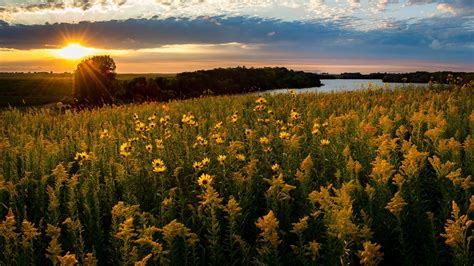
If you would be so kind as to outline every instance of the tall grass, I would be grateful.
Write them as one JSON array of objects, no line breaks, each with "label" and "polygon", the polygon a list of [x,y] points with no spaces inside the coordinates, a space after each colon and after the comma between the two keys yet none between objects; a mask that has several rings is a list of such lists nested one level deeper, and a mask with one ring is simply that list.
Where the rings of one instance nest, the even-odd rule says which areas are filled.
[{"label": "tall grass", "polygon": [[85,264],[141,265],[252,264],[344,265],[357,264],[375,265],[381,262],[397,264],[466,265],[473,263],[472,247],[474,204],[472,176],[474,172],[474,119],[472,85],[440,91],[425,88],[395,89],[371,88],[355,92],[265,95],[212,97],[160,104],[155,103],[110,107],[78,112],[70,110],[32,109],[28,111],[6,110],[0,113],[0,234],[0,263],[9,265],[42,264],[64,265]]}]

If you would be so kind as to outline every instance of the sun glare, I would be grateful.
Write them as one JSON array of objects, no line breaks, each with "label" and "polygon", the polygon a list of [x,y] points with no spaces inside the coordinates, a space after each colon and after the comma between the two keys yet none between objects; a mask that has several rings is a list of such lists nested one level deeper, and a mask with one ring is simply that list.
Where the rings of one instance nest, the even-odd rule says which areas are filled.
[{"label": "sun glare", "polygon": [[57,51],[57,55],[62,58],[69,59],[79,59],[86,56],[93,54],[94,50],[93,48],[89,48],[81,46],[80,44],[74,43],[70,43],[65,47]]}]

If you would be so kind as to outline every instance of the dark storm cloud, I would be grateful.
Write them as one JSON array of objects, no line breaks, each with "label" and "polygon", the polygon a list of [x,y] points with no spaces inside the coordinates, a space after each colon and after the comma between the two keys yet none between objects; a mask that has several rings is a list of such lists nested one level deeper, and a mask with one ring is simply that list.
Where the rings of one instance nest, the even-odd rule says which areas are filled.
[{"label": "dark storm cloud", "polygon": [[366,31],[360,31],[349,29],[344,19],[330,22],[300,21],[286,21],[249,17],[215,17],[152,19],[132,19],[120,21],[82,22],[75,24],[66,23],[46,25],[10,25],[0,22],[0,47],[20,49],[48,48],[62,46],[65,40],[80,40],[83,44],[94,47],[112,49],[131,49],[154,48],[165,45],[176,44],[214,44],[234,42],[246,44],[262,44],[266,51],[312,57],[324,55],[336,57],[366,57],[434,59],[472,61],[474,43],[473,30],[463,17],[425,19],[415,23],[401,22],[395,23],[389,28]]}]

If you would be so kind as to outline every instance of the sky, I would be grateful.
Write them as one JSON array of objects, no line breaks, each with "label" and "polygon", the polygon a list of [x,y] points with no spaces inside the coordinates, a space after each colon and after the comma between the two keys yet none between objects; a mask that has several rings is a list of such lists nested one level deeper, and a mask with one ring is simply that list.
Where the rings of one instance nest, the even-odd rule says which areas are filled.
[{"label": "sky", "polygon": [[456,71],[474,71],[474,0],[224,0],[57,0],[0,0],[0,72],[25,71],[73,72],[80,59],[69,55],[90,55],[109,54],[115,59],[118,73],[172,73],[220,67],[249,66],[283,66],[298,70],[335,73],[348,72],[407,72],[420,70],[431,71],[447,70]]}]

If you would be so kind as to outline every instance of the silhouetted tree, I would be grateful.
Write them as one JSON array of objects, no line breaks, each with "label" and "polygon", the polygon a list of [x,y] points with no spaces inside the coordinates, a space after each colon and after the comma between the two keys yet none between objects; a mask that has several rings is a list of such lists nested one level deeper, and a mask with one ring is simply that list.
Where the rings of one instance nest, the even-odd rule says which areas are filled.
[{"label": "silhouetted tree", "polygon": [[73,94],[76,104],[80,105],[86,105],[99,106],[105,104],[110,104],[114,102],[118,93],[115,79],[116,75],[115,71],[116,67],[114,60],[109,55],[105,55],[101,56],[95,56],[84,59],[81,63],[78,64],[74,77],[74,85]]}]

